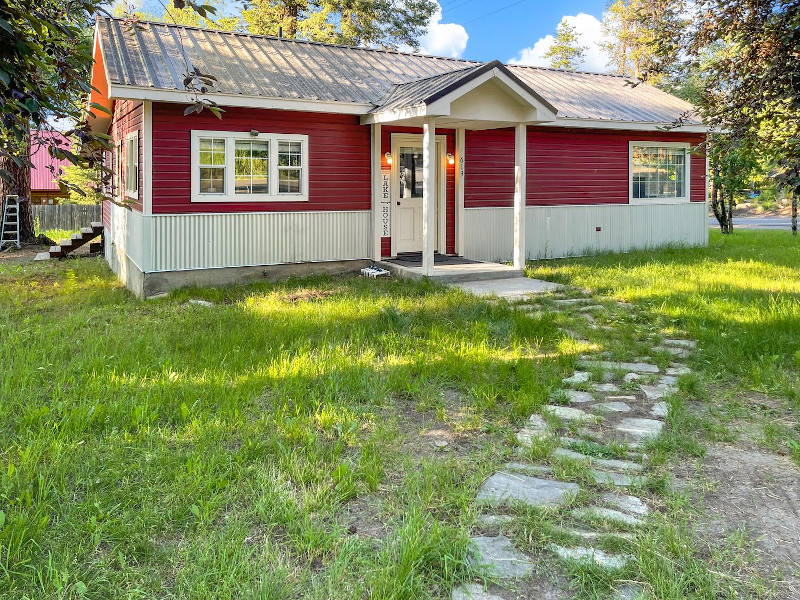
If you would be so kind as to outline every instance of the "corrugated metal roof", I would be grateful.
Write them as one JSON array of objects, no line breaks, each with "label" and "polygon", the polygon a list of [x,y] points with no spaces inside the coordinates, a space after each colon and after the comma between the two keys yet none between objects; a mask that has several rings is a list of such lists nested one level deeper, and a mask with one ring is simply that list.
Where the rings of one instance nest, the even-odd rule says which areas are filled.
[{"label": "corrugated metal roof", "polygon": [[[149,22],[127,27],[121,19],[99,18],[98,27],[108,76],[112,85],[129,86],[182,91],[184,74],[195,67],[218,78],[215,91],[222,94],[360,104],[386,108],[412,105],[487,63],[360,47],[349,47],[267,36],[260,36]],[[691,108],[690,104],[645,84],[631,88],[623,77],[553,70],[510,65],[510,71],[558,110],[559,117],[639,122],[669,123]]]},{"label": "corrugated metal roof", "polygon": [[31,130],[31,161],[33,165],[31,169],[31,191],[52,191],[61,189],[55,181],[60,169],[69,165],[69,161],[56,159],[50,156],[48,149],[49,145],[59,142],[60,146],[66,149],[70,148],[71,144],[70,140],[58,132],[47,132]]}]

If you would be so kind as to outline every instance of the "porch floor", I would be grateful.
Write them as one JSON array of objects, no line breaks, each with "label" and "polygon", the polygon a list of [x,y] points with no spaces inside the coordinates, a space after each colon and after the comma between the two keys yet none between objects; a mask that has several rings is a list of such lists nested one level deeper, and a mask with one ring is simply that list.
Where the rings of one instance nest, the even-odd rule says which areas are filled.
[{"label": "porch floor", "polygon": [[[433,274],[429,278],[445,283],[455,283],[459,282],[522,278],[524,275],[524,271],[502,264],[473,261],[459,257],[442,256],[439,260],[434,262]],[[397,278],[420,279],[424,278],[421,262],[393,259],[386,259],[375,264],[392,272]]]}]

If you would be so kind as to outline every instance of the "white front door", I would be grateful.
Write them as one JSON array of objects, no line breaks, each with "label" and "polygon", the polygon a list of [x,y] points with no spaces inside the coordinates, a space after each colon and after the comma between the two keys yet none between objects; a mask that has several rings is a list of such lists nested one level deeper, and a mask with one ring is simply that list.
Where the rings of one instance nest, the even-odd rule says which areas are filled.
[{"label": "white front door", "polygon": [[[423,158],[422,135],[404,135],[392,136],[393,173],[392,198],[394,209],[393,254],[408,252],[421,252],[423,247],[422,232],[423,218],[422,209],[423,187]],[[438,232],[440,211],[439,203],[444,196],[445,183],[444,162],[442,157],[445,147],[444,139],[437,141],[437,168],[440,172],[439,183],[432,199],[432,204],[436,213],[437,232],[434,237],[436,249],[441,252]],[[442,216],[445,209],[441,209]]]}]

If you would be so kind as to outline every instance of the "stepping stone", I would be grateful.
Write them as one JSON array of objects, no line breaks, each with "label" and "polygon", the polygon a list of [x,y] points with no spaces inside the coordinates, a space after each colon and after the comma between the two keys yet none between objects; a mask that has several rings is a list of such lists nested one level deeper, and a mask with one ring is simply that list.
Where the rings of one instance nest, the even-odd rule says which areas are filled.
[{"label": "stepping stone", "polygon": [[624,568],[628,561],[626,557],[615,555],[610,555],[598,549],[581,547],[571,548],[565,548],[554,544],[550,546],[551,550],[563,560],[590,561],[595,563],[605,568],[614,569]]},{"label": "stepping stone", "polygon": [[551,480],[546,480],[525,475],[499,472],[489,477],[482,486],[477,495],[477,501],[484,502],[494,506],[516,501],[524,503],[530,506],[554,506],[566,502],[572,496],[578,493],[580,488],[577,484]]},{"label": "stepping stone", "polygon": [[577,421],[577,422],[593,420],[593,417],[580,409],[557,405],[546,405],[542,407],[542,412],[552,415],[564,421]]},{"label": "stepping stone", "polygon": [[533,565],[530,558],[515,548],[512,543],[507,537],[501,535],[493,537],[473,537],[470,541],[470,565],[485,569],[489,575],[502,579],[522,578],[533,572]]},{"label": "stepping stone", "polygon": [[673,364],[665,370],[666,374],[671,376],[675,376],[686,375],[691,373],[691,369],[685,365]]},{"label": "stepping stone", "polygon": [[633,539],[633,535],[628,532],[602,532],[588,531],[576,529],[560,529],[565,533],[578,537],[587,542],[594,542],[605,537],[614,537],[623,539],[629,541]]},{"label": "stepping stone", "polygon": [[612,383],[603,383],[599,384],[594,384],[593,388],[595,391],[603,393],[609,393],[618,392],[620,389],[616,384]]},{"label": "stepping stone", "polygon": [[624,434],[630,439],[637,442],[642,442],[656,437],[662,432],[664,425],[663,421],[644,418],[623,418],[616,426],[617,431]]},{"label": "stepping stone", "polygon": [[571,385],[583,383],[588,382],[590,378],[590,373],[585,371],[576,371],[573,375],[567,378],[562,379],[562,382],[567,385]]},{"label": "stepping stone", "polygon": [[677,387],[678,380],[677,377],[669,375],[664,375],[659,377],[657,385],[667,387]]},{"label": "stepping stone", "polygon": [[649,509],[645,503],[639,498],[635,496],[624,494],[606,493],[601,496],[604,503],[610,504],[623,511],[640,516],[645,516],[649,514]]},{"label": "stepping stone", "polygon": [[549,427],[545,420],[539,414],[533,414],[530,417],[526,426],[521,429],[516,435],[520,444],[527,447],[532,445],[533,441],[540,441],[552,436]]},{"label": "stepping stone", "polygon": [[599,310],[606,310],[604,309],[606,308],[601,305],[593,304],[595,305],[591,305],[580,307],[578,310],[581,312],[591,312]]},{"label": "stepping stone", "polygon": [[655,365],[647,363],[637,362],[620,362],[583,360],[578,363],[589,368],[598,368],[612,370],[618,370],[637,373],[659,373],[659,368]]},{"label": "stepping stone", "polygon": [[464,584],[453,590],[451,600],[505,600],[503,597],[486,592],[481,584]]},{"label": "stepping stone", "polygon": [[504,470],[514,472],[523,473],[529,475],[548,475],[553,473],[553,468],[548,466],[540,465],[533,465],[515,462],[504,464]]},{"label": "stepping stone", "polygon": [[631,407],[624,402],[612,401],[610,402],[606,402],[595,404],[590,407],[591,409],[602,413],[613,412],[623,413],[632,411]]},{"label": "stepping stone", "polygon": [[614,590],[612,600],[642,600],[649,597],[645,595],[643,586],[636,584],[623,584]]},{"label": "stepping stone", "polygon": [[643,522],[641,519],[614,509],[594,506],[578,509],[572,512],[577,517],[583,519],[601,519],[618,523],[630,526],[640,526]]},{"label": "stepping stone", "polygon": [[624,382],[628,382],[628,383],[637,381],[641,379],[641,375],[637,373],[631,372],[624,375],[623,380]]},{"label": "stepping stone", "polygon": [[570,403],[576,403],[580,404],[589,402],[593,402],[595,400],[594,396],[590,393],[582,391],[574,390],[567,390],[565,392]]},{"label": "stepping stone", "polygon": [[693,349],[697,347],[697,342],[693,340],[679,339],[664,339],[663,341],[664,345],[682,348],[689,349]]},{"label": "stepping stone", "polygon": [[654,351],[664,352],[668,352],[674,356],[681,358],[685,358],[691,355],[691,351],[687,349],[661,345],[653,347]]},{"label": "stepping stone", "polygon": [[212,302],[200,299],[189,299],[188,303],[192,304],[207,307],[213,307],[214,305]]},{"label": "stepping stone", "polygon": [[479,515],[477,520],[479,524],[489,527],[504,525],[513,522],[513,517],[509,515]]},{"label": "stepping stone", "polygon": [[587,303],[588,299],[584,298],[574,298],[570,299],[557,299],[553,301],[557,304],[566,306],[578,304],[583,304]]},{"label": "stepping stone", "polygon": [[590,463],[602,467],[619,471],[633,471],[638,472],[643,470],[642,465],[628,461],[612,459],[604,459],[595,457],[571,450],[563,448],[558,448],[553,451],[552,456],[562,458]]},{"label": "stepping stone", "polygon": [[650,412],[651,415],[657,418],[666,418],[668,414],[669,407],[666,402],[661,401],[654,404]]},{"label": "stepping stone", "polygon": [[611,485],[617,487],[629,487],[633,485],[640,486],[646,483],[646,478],[642,476],[632,476],[622,473],[611,471],[603,471],[594,469],[596,470],[592,470],[592,476],[596,484],[601,485]]}]

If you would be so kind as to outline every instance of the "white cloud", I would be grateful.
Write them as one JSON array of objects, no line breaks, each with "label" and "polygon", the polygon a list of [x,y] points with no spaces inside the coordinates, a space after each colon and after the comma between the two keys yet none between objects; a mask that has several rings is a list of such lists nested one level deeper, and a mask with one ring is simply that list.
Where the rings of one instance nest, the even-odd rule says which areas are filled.
[{"label": "white cloud", "polygon": [[441,6],[437,5],[437,9],[431,18],[425,35],[421,37],[420,42],[421,52],[425,54],[458,58],[462,55],[466,47],[469,36],[462,25],[454,23],[441,23],[442,17]]},{"label": "white cloud", "polygon": [[[599,45],[604,39],[601,21],[591,15],[584,13],[579,13],[575,15],[568,15],[563,17],[569,25],[575,28],[578,39],[580,45],[586,47],[583,62],[577,67],[581,70],[599,72],[607,72],[611,69],[607,66],[608,58]],[[550,67],[549,60],[544,58],[545,54],[555,41],[554,35],[548,35],[539,39],[533,46],[524,48],[520,52],[517,57],[510,59],[508,63]]]}]

